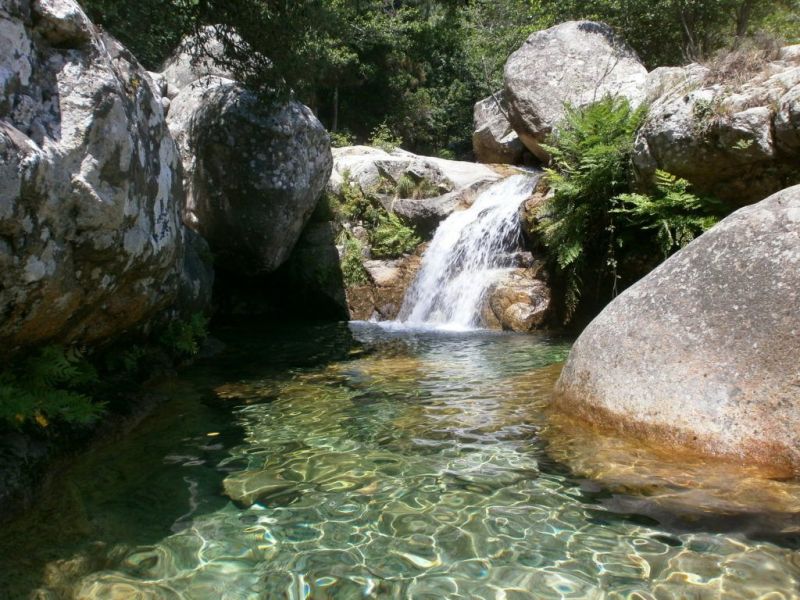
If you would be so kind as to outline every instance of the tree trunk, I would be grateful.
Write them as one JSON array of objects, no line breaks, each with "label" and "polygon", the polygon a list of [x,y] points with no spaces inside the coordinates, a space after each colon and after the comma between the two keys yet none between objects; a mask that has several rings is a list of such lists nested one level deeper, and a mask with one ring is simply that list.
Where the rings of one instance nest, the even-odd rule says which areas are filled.
[{"label": "tree trunk", "polygon": [[339,89],[336,85],[334,89],[333,99],[332,114],[332,118],[331,131],[336,132],[338,129],[338,123],[339,101]]}]

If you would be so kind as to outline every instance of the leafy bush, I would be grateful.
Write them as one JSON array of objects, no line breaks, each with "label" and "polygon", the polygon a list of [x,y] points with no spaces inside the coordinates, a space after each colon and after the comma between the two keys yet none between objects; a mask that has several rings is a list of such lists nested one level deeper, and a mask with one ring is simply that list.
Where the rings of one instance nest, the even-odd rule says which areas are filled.
[{"label": "leafy bush", "polygon": [[539,208],[537,230],[549,252],[560,280],[565,306],[564,321],[569,322],[588,293],[596,303],[603,303],[616,294],[620,283],[627,285],[653,267],[652,258],[659,249],[664,259],[714,224],[722,214],[716,202],[696,196],[689,191],[689,182],[664,172],[657,172],[653,194],[631,193],[632,172],[631,156],[635,134],[643,119],[644,109],[633,110],[625,99],[607,98],[583,108],[567,107],[566,115],[546,147],[552,157],[552,167],[546,171],[553,195]]},{"label": "leafy bush", "polygon": [[377,222],[377,208],[374,199],[367,195],[356,182],[352,181],[349,171],[343,172],[343,179],[338,206],[336,211],[339,215],[341,219],[349,221],[364,221],[370,223]]},{"label": "leafy bush", "polygon": [[194,356],[199,352],[200,345],[208,336],[208,319],[201,313],[196,313],[187,321],[174,321],[169,324],[159,338],[159,342],[167,352],[176,358],[186,358]]},{"label": "leafy bush", "polygon": [[699,197],[689,192],[690,182],[660,170],[656,174],[655,180],[656,194],[651,196],[640,194],[622,194],[615,199],[619,207],[610,212],[624,216],[627,225],[646,230],[655,230],[657,243],[665,258],[686,245],[717,222],[721,213],[719,203],[713,200]]},{"label": "leafy bush", "polygon": [[370,240],[373,253],[377,258],[395,258],[414,251],[421,241],[412,228],[405,225],[395,213],[384,213],[379,216],[379,225],[370,233]]},{"label": "leafy bush", "polygon": [[[551,168],[547,170],[547,177],[554,195],[542,205],[539,214],[541,221],[538,229],[563,279],[566,321],[570,320],[591,277],[593,286],[598,292],[609,269],[615,270],[614,256],[615,246],[611,199],[629,190],[629,168],[634,136],[644,117],[644,109],[634,110],[627,100],[608,97],[583,108],[567,106],[565,117],[545,147],[552,157]],[[597,263],[599,258],[604,258],[605,265]]]},{"label": "leafy bush", "polygon": [[372,131],[369,143],[370,145],[381,149],[387,152],[391,152],[400,147],[403,142],[402,138],[394,134],[385,121],[379,125]]},{"label": "leafy bush", "polygon": [[103,411],[103,404],[93,402],[86,390],[98,380],[97,371],[87,362],[80,349],[47,346],[30,356],[19,361],[0,374],[0,420],[10,425],[18,427],[31,422],[43,428],[49,426],[50,422],[56,420],[68,423],[85,424],[94,421]]},{"label": "leafy bush", "polygon": [[344,232],[340,241],[343,247],[340,263],[344,283],[349,287],[364,284],[368,282],[368,274],[363,264],[363,245],[358,239]]},{"label": "leafy bush", "polygon": [[337,148],[345,147],[354,145],[355,141],[353,134],[346,130],[334,131],[329,132],[330,139],[332,147]]}]

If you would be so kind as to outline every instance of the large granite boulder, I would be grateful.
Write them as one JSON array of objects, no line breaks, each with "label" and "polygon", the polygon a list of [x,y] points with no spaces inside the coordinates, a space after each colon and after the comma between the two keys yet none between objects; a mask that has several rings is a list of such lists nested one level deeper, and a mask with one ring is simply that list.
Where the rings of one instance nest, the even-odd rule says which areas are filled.
[{"label": "large granite boulder", "polygon": [[164,87],[163,93],[171,100],[182,90],[189,85],[206,76],[213,76],[230,79],[235,79],[230,71],[220,66],[217,60],[223,56],[224,48],[216,33],[217,29],[213,26],[206,26],[195,35],[191,35],[184,37],[178,47],[164,63],[158,77]]},{"label": "large granite boulder", "polygon": [[696,191],[717,197],[736,207],[754,202],[800,181],[800,55],[790,47],[783,50],[780,58],[765,64],[761,71],[744,82],[720,80],[719,75],[706,67],[693,65],[683,68],[657,69],[649,75],[648,95],[653,102],[647,117],[635,140],[634,163],[644,185],[650,182],[658,168],[689,180]]},{"label": "large granite boulder", "polygon": [[0,338],[3,353],[42,343],[97,343],[142,324],[174,303],[183,279],[184,240],[179,208],[183,197],[178,151],[166,125],[159,94],[148,75],[131,54],[116,41],[98,32],[75,1],[69,0],[17,0],[0,4]]},{"label": "large granite boulder", "polygon": [[762,463],[800,475],[800,186],[794,186],[732,214],[615,299],[585,330],[574,345],[557,386],[556,405],[585,419],[662,445],[692,448],[706,454],[731,456],[742,461]]},{"label": "large granite boulder", "polygon": [[172,101],[168,117],[169,127],[178,144],[184,168],[187,197],[184,221],[209,241],[217,266],[246,276],[271,272],[285,262],[313,211],[331,172],[332,161],[328,133],[309,109],[298,102],[289,102],[276,107],[265,103],[234,81],[214,76],[205,76],[184,88]]},{"label": "large granite boulder", "polygon": [[472,139],[475,158],[482,163],[505,164],[519,164],[522,160],[525,148],[518,135],[513,129],[508,119],[508,109],[504,91],[501,90],[475,104],[473,113],[474,123],[474,130]]},{"label": "large granite boulder", "polygon": [[549,29],[533,33],[522,46],[509,57],[504,70],[504,85],[510,123],[524,144],[535,156],[544,161],[550,158],[541,145],[564,115],[564,105],[584,106],[609,95],[625,97],[636,107],[645,100],[647,71],[631,48],[606,25],[588,21],[573,21],[563,23]]}]

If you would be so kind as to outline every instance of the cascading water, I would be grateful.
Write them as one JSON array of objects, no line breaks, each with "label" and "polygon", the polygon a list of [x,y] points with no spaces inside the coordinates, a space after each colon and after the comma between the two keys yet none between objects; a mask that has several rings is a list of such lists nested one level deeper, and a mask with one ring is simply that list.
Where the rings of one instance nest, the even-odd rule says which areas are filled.
[{"label": "cascading water", "polygon": [[453,213],[439,226],[429,247],[424,254],[420,271],[404,299],[397,321],[405,326],[450,329],[469,329],[479,326],[481,302],[488,288],[504,270],[512,266],[509,251],[515,250],[519,243],[521,233],[518,212],[519,206],[532,192],[539,178],[538,174],[519,174],[499,181],[483,192],[469,209]]}]

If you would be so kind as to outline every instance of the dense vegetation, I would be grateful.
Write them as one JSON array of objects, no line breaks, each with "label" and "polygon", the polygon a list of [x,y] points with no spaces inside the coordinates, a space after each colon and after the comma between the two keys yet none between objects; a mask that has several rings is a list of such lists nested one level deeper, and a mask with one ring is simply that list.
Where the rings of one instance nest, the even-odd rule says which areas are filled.
[{"label": "dense vegetation", "polygon": [[271,0],[82,0],[91,16],[124,42],[150,68],[155,70],[184,34],[218,23],[228,66],[242,80],[270,95],[294,94],[316,111],[330,131],[345,133],[342,139],[365,141],[380,127],[410,150],[429,154],[468,155],[473,103],[501,86],[502,68],[509,54],[532,32],[564,20],[582,18],[602,20],[617,28],[638,52],[649,67],[711,58],[720,49],[737,45],[748,36],[761,32],[795,41],[800,33],[800,0],[484,0],[297,0],[290,2]]},{"label": "dense vegetation", "polygon": [[634,138],[646,111],[645,107],[633,111],[626,99],[607,98],[583,108],[567,107],[566,116],[545,147],[552,156],[552,166],[547,171],[547,179],[553,194],[540,208],[538,229],[559,274],[564,300],[564,320],[569,321],[583,302],[590,313],[647,272],[659,261],[685,245],[716,222],[721,215],[720,208],[713,200],[691,194],[688,182],[660,171],[649,194],[630,192],[636,187],[631,162]]},{"label": "dense vegetation", "polygon": [[79,348],[53,345],[41,348],[29,354],[20,355],[0,370],[0,427],[46,429],[53,423],[83,425],[93,422],[102,415],[105,404],[94,399],[109,396],[109,388],[124,387],[161,369],[196,355],[199,351],[201,342],[207,337],[207,319],[199,313],[184,321],[174,321],[166,325],[152,337],[140,344],[125,343],[119,346],[112,346],[90,354]]}]

